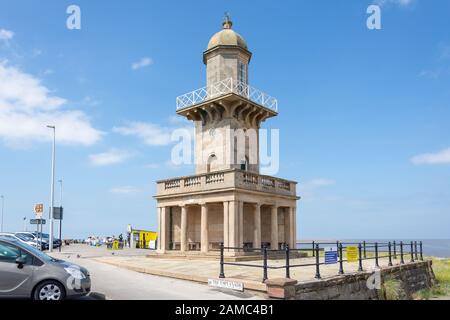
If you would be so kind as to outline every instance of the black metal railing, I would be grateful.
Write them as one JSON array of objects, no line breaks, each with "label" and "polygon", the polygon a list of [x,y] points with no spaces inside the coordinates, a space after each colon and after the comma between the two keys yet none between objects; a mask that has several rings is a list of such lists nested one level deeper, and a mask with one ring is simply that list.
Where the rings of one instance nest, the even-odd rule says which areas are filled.
[{"label": "black metal railing", "polygon": [[[363,261],[368,260],[374,260],[374,264],[376,268],[380,267],[379,263],[380,259],[388,258],[388,266],[393,266],[394,260],[399,260],[399,264],[404,265],[406,256],[410,256],[410,263],[417,261],[423,261],[423,248],[422,241],[399,242],[395,241],[391,242],[369,242],[365,241],[359,242],[321,242],[313,241],[310,243],[299,243],[300,248],[291,248],[285,243],[281,249],[269,249],[265,243],[261,248],[225,247],[223,243],[220,244],[220,278],[225,278],[225,265],[228,265],[253,268],[262,268],[263,273],[262,280],[264,283],[268,278],[268,270],[285,269],[285,278],[291,278],[291,268],[311,267],[315,267],[315,279],[321,279],[320,267],[323,265],[332,265],[320,260],[321,254],[325,249],[325,247],[336,246],[338,260],[334,264],[338,263],[338,275],[344,275],[344,262],[349,262],[347,258],[344,258],[344,250],[351,246],[356,247],[357,258],[351,262],[358,262],[358,272],[364,272]],[[254,252],[262,256],[262,263],[225,262],[225,250],[230,251]],[[313,262],[292,264],[292,253],[305,252],[312,253]],[[284,263],[280,265],[269,265],[269,259],[270,255],[274,256],[275,253],[277,259],[283,259]]]}]

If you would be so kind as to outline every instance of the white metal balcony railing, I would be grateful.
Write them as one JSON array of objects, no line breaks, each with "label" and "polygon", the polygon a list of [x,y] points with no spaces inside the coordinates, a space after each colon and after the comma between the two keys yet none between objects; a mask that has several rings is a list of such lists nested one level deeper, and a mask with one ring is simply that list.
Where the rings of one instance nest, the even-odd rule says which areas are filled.
[{"label": "white metal balcony railing", "polygon": [[177,97],[176,101],[177,107],[177,111],[217,97],[230,93],[234,93],[246,98],[249,100],[261,105],[276,112],[278,111],[278,100],[268,95],[263,92],[244,83],[232,79],[234,78],[229,78],[196,90]]}]

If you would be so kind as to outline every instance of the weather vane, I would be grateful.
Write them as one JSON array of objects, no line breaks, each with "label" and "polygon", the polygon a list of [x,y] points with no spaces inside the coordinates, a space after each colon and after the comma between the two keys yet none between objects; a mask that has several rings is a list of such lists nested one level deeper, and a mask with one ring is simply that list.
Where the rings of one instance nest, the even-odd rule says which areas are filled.
[{"label": "weather vane", "polygon": [[230,19],[229,13],[227,12],[225,12],[224,15],[224,20],[223,25],[225,29],[230,29],[232,25],[232,23]]}]

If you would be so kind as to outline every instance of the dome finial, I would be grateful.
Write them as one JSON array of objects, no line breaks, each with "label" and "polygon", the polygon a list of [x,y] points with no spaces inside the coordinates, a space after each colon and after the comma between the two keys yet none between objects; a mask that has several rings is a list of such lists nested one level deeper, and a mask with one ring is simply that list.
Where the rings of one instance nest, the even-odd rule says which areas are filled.
[{"label": "dome finial", "polygon": [[231,29],[232,25],[232,20],[231,22],[230,17],[228,13],[229,12],[225,12],[224,20],[223,24],[223,28],[226,29]]}]

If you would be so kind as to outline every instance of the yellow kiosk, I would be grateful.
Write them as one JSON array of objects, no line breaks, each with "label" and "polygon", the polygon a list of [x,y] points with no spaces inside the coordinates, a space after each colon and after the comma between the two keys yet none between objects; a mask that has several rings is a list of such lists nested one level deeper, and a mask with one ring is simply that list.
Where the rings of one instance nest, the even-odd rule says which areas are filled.
[{"label": "yellow kiosk", "polygon": [[146,230],[132,229],[130,225],[128,229],[128,234],[129,238],[130,248],[134,248],[149,249],[156,250],[156,244],[158,236],[158,232],[148,231]]}]

